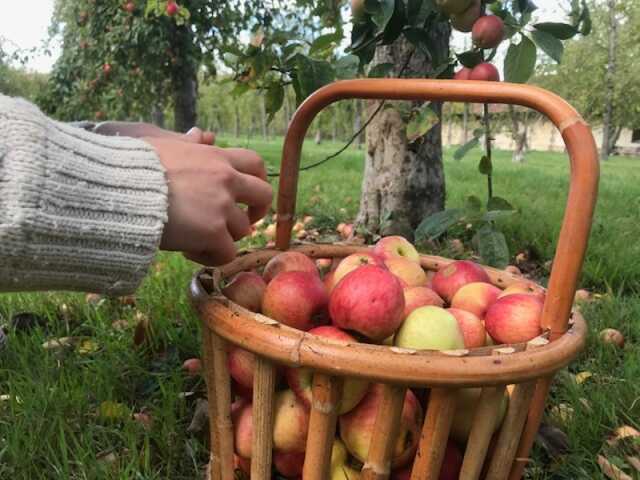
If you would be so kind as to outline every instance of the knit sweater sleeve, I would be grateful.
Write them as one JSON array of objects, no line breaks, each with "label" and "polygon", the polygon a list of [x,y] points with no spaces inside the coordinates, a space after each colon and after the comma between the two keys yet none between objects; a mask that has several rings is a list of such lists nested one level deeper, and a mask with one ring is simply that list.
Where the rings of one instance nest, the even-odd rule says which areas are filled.
[{"label": "knit sweater sleeve", "polygon": [[0,95],[0,291],[68,290],[89,291],[118,295],[133,292],[145,276],[159,244],[167,214],[168,193],[164,170],[154,150],[143,141],[121,137],[105,137],[50,120],[33,105],[25,101]]}]

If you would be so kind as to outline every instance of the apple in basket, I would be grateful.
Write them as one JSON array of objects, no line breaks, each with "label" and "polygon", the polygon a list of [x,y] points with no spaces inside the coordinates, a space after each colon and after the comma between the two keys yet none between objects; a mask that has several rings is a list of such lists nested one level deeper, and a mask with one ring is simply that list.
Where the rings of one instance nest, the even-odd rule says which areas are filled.
[{"label": "apple in basket", "polygon": [[[479,403],[482,390],[481,388],[468,388],[458,390],[456,394],[457,399],[456,410],[453,419],[450,434],[453,439],[462,444],[466,443],[470,434],[477,407]],[[493,428],[493,432],[497,431],[501,425],[507,410],[509,398],[506,389],[503,398],[498,410],[498,413]]]},{"label": "apple in basket", "polygon": [[407,240],[403,237],[399,236],[387,236],[389,237],[384,237],[377,242],[374,248],[373,253],[384,261],[385,261],[391,258],[405,258],[417,263],[420,263],[420,256],[415,247]]},{"label": "apple in basket", "polygon": [[262,301],[266,287],[266,283],[260,275],[252,272],[241,272],[233,278],[233,279],[226,287],[221,290],[223,294],[232,301],[245,308],[253,312],[260,312]]},{"label": "apple in basket", "polygon": [[404,315],[405,319],[411,312],[420,307],[432,305],[440,307],[444,307],[444,300],[430,288],[422,286],[417,287],[408,287],[404,288],[405,306]]},{"label": "apple in basket", "polygon": [[302,253],[294,251],[288,251],[279,254],[270,259],[264,268],[263,275],[264,280],[268,283],[280,273],[287,271],[300,271],[312,273],[319,275],[318,269],[314,261]]},{"label": "apple in basket", "polygon": [[326,323],[327,317],[328,294],[322,281],[316,273],[312,273],[300,271],[286,271],[280,273],[268,283],[264,296],[262,306],[263,314],[284,324],[297,329],[306,331],[321,324]]},{"label": "apple in basket", "polygon": [[349,273],[364,265],[372,265],[384,267],[384,264],[380,258],[371,253],[363,252],[353,254],[346,257],[339,263],[333,275],[332,281],[334,286]]},{"label": "apple in basket", "polygon": [[254,372],[255,358],[253,353],[234,346],[229,348],[227,359],[228,361],[229,373],[237,385],[235,390],[243,396],[249,396],[253,390]]},{"label": "apple in basket", "polygon": [[424,306],[413,311],[405,320],[395,336],[395,345],[402,348],[421,350],[456,350],[465,348],[463,333],[454,315],[442,308],[434,306]]},{"label": "apple in basket", "polygon": [[[342,440],[350,453],[361,462],[366,462],[375,426],[376,417],[382,401],[384,385],[380,384],[373,384],[365,397],[355,409],[348,413],[339,417],[340,435]],[[393,449],[391,462],[394,469],[402,467],[412,460],[416,451],[420,436],[422,421],[422,409],[418,400],[411,390],[407,390],[402,411],[398,439]]]},{"label": "apple in basket", "polygon": [[489,307],[496,301],[502,290],[489,283],[479,282],[474,282],[462,286],[455,294],[451,302],[451,307],[453,308],[465,310],[474,314],[479,318],[483,319]]},{"label": "apple in basket", "polygon": [[367,265],[354,270],[342,279],[334,288],[331,294],[329,304],[329,312],[334,325],[343,329],[357,332],[374,341],[381,341],[388,337],[396,331],[402,322],[404,309],[404,295],[399,280],[387,270],[377,266]]},{"label": "apple in basket", "polygon": [[541,300],[544,301],[546,296],[545,289],[531,282],[522,281],[512,284],[506,288],[500,293],[499,298],[516,293],[529,294],[536,296]]},{"label": "apple in basket", "polygon": [[[289,368],[285,371],[288,384],[291,389],[303,402],[307,407],[311,406],[312,399],[313,377],[313,371],[305,368]],[[340,402],[337,406],[338,415],[346,413],[353,409],[362,399],[365,395],[369,386],[367,381],[350,378],[346,378],[344,382],[342,396]],[[342,343],[356,343],[356,340],[352,336],[333,326],[323,326],[311,329],[308,333],[336,341]]]},{"label": "apple in basket", "polygon": [[385,265],[389,270],[393,274],[400,279],[403,286],[426,286],[428,283],[427,275],[419,264],[406,258],[400,257],[385,259]]},{"label": "apple in basket", "polygon": [[485,326],[490,336],[498,343],[511,344],[529,341],[541,334],[541,316],[544,303],[536,296],[528,294],[512,294],[499,299],[490,307],[485,316]]},{"label": "apple in basket", "polygon": [[330,465],[330,480],[360,480],[360,472],[351,467],[347,464],[348,458],[348,452],[345,445],[339,438],[335,438],[332,447]]},{"label": "apple in basket", "polygon": [[440,269],[434,276],[432,282],[433,289],[444,299],[450,303],[458,290],[464,285],[475,282],[481,282],[490,283],[489,277],[483,268],[473,262],[465,260],[462,260],[453,262],[447,266]]},{"label": "apple in basket", "polygon": [[296,478],[302,476],[303,467],[305,458],[305,454],[299,452],[285,453],[278,451],[273,451],[273,464],[277,472],[288,478]]},{"label": "apple in basket", "polygon": [[455,317],[461,330],[463,335],[465,348],[476,348],[486,346],[487,334],[484,324],[480,318],[468,311],[455,308],[450,308],[446,310]]},{"label": "apple in basket", "polygon": [[[448,440],[441,469],[438,480],[458,480],[463,462],[463,454],[457,444]],[[410,480],[411,476],[411,466],[391,472],[390,480]]]}]

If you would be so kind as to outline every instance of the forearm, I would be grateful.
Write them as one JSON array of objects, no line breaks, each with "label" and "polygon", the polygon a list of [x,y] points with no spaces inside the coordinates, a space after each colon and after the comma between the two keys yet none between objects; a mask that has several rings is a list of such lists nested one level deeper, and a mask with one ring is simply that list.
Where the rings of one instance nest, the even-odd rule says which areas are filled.
[{"label": "forearm", "polygon": [[158,247],[167,215],[167,187],[164,171],[154,150],[144,142],[130,138],[104,137],[49,120],[30,104],[0,95],[0,259],[0,291],[33,290],[75,290],[104,292],[117,295],[133,291],[145,275]]}]

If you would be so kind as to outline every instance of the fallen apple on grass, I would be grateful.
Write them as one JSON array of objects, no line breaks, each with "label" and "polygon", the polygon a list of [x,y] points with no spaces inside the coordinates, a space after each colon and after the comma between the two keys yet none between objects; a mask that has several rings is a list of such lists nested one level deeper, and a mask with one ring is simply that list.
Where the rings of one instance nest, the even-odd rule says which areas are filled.
[{"label": "fallen apple on grass", "polygon": [[534,295],[524,294],[512,294],[499,299],[490,307],[485,316],[485,327],[490,336],[497,342],[501,344],[511,344],[529,341],[540,335],[542,331],[540,322],[544,303]]},{"label": "fallen apple on grass", "polygon": [[483,268],[473,262],[465,260],[461,260],[453,262],[447,266],[438,270],[434,276],[432,282],[434,291],[447,301],[450,302],[459,289],[465,285],[470,283],[479,282],[490,283],[490,278]]},{"label": "fallen apple on grass", "polygon": [[463,333],[454,315],[442,308],[434,306],[425,306],[414,310],[405,320],[396,334],[394,339],[395,345],[402,348],[418,350],[456,350],[465,348]]},{"label": "fallen apple on grass", "polygon": [[[313,375],[313,371],[305,368],[288,368],[285,373],[288,385],[291,389],[309,409],[312,403]],[[366,394],[369,386],[368,381],[351,378],[346,378],[343,385],[341,399],[336,408],[339,416],[350,411],[359,403]],[[356,340],[352,336],[333,326],[323,326],[311,329],[308,333],[332,340],[341,343],[356,343]]]},{"label": "fallen apple on grass", "polygon": [[307,256],[299,252],[292,251],[288,251],[279,254],[270,259],[265,266],[263,273],[263,278],[266,283],[268,283],[280,273],[288,271],[297,271],[313,273],[319,276],[319,273],[315,263]]},{"label": "fallen apple on grass", "polygon": [[253,272],[241,272],[233,278],[233,279],[226,287],[222,289],[222,293],[233,302],[253,312],[260,312],[262,301],[266,287],[266,283],[261,276]]},{"label": "fallen apple on grass", "polygon": [[600,332],[599,337],[602,343],[615,346],[619,348],[623,348],[625,344],[625,338],[623,334],[619,331],[611,328],[607,328]]},{"label": "fallen apple on grass", "polygon": [[[366,462],[375,426],[376,417],[383,397],[384,386],[380,384],[374,384],[362,401],[355,409],[348,413],[339,417],[340,435],[348,451],[357,459],[362,462]],[[422,427],[422,409],[417,399],[411,390],[407,390],[405,397],[400,421],[399,434],[391,456],[391,468],[401,468],[412,460],[416,452]]]},{"label": "fallen apple on grass", "polygon": [[331,294],[329,304],[330,315],[334,325],[342,329],[357,332],[374,341],[381,341],[393,334],[402,323],[405,304],[403,291],[399,281],[393,274],[380,267],[369,265],[354,270],[342,279],[334,288]]},{"label": "fallen apple on grass", "polygon": [[186,360],[185,360],[182,366],[182,369],[187,372],[188,375],[193,377],[198,376],[202,373],[202,361],[198,358],[191,358]]},{"label": "fallen apple on grass", "polygon": [[297,329],[306,331],[316,326],[326,323],[326,316],[328,300],[328,295],[324,285],[317,273],[312,273],[301,271],[286,271],[280,273],[268,283],[264,296],[262,306],[263,314],[284,324]]}]

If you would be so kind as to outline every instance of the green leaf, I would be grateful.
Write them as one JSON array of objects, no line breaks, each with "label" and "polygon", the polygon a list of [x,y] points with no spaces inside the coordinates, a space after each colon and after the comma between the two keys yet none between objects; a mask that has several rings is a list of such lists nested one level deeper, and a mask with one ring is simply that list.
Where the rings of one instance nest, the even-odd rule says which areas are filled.
[{"label": "green leaf", "polygon": [[371,14],[373,21],[380,32],[385,30],[394,13],[396,0],[365,0],[365,9],[367,13]]},{"label": "green leaf", "polygon": [[533,40],[538,47],[554,60],[559,63],[561,62],[564,51],[564,47],[561,41],[549,33],[534,29],[531,34]]},{"label": "green leaf", "polygon": [[373,78],[383,78],[387,76],[393,69],[395,65],[392,63],[382,63],[378,64],[371,68],[368,74],[368,77]]},{"label": "green leaf", "polygon": [[578,32],[574,26],[567,24],[563,23],[549,22],[543,22],[532,25],[536,30],[548,33],[560,40],[566,40],[574,37]]},{"label": "green leaf", "polygon": [[470,151],[474,148],[479,145],[479,137],[475,136],[473,138],[463,145],[458,148],[454,153],[454,160],[460,160]]},{"label": "green leaf", "polygon": [[490,224],[485,224],[477,233],[474,239],[478,246],[478,251],[484,263],[497,268],[503,268],[507,266],[509,262],[509,252],[506,239],[503,233],[494,229]]},{"label": "green leaf", "polygon": [[590,34],[592,30],[592,22],[589,8],[585,0],[582,0],[581,4],[582,6],[582,11],[579,20],[578,24],[580,33],[584,36],[586,36]]},{"label": "green leaf", "polygon": [[312,44],[309,51],[309,55],[312,55],[316,53],[324,50],[330,48],[336,44],[340,43],[342,39],[342,34],[339,32],[335,32],[333,33],[326,34],[317,38]]},{"label": "green leaf", "polygon": [[456,55],[457,59],[463,66],[468,68],[472,68],[483,62],[484,60],[483,52],[479,50],[471,50]]},{"label": "green leaf", "polygon": [[296,72],[295,77],[295,82],[297,85],[296,91],[300,98],[298,98],[299,101],[303,100],[320,88],[332,82],[335,78],[335,71],[331,64],[325,61],[314,60],[302,54],[298,54],[295,59]]},{"label": "green leaf", "polygon": [[400,36],[407,22],[405,5],[404,0],[397,0],[395,3],[393,15],[385,27],[384,31],[382,45],[390,45]]},{"label": "green leaf", "polygon": [[496,210],[515,210],[515,208],[505,199],[501,197],[494,196],[489,199],[487,206],[487,210],[491,211]]},{"label": "green leaf", "polygon": [[503,218],[507,218],[512,216],[517,213],[515,210],[496,210],[492,211],[488,211],[482,216],[482,220],[486,222],[490,222],[498,220]]},{"label": "green leaf", "polygon": [[475,212],[480,212],[482,208],[482,203],[480,199],[476,196],[472,195],[466,198],[466,204],[465,208],[470,211]]},{"label": "green leaf", "polygon": [[492,173],[492,164],[491,160],[488,156],[484,155],[481,159],[478,166],[479,172],[484,175],[491,175]]},{"label": "green leaf", "polygon": [[509,82],[522,83],[527,82],[534,72],[536,61],[536,46],[528,37],[522,36],[520,43],[516,44],[511,44],[508,49],[504,64],[505,80]]},{"label": "green leaf", "polygon": [[465,211],[462,209],[449,209],[434,214],[424,219],[417,228],[415,232],[415,239],[418,243],[425,240],[433,240],[439,237],[454,225],[462,220],[465,216]]},{"label": "green leaf", "polygon": [[347,55],[338,59],[335,63],[335,67],[336,77],[339,79],[347,79],[356,77],[357,75],[360,61],[358,57],[354,55]]},{"label": "green leaf", "polygon": [[428,133],[439,121],[438,115],[434,112],[429,103],[423,106],[411,119],[407,126],[407,137],[410,143],[412,143]]},{"label": "green leaf", "polygon": [[275,84],[271,84],[267,90],[265,98],[265,103],[266,111],[269,116],[269,122],[272,120],[274,115],[280,110],[282,106],[284,101],[285,93],[284,89],[282,85],[278,83],[273,83]]}]

